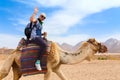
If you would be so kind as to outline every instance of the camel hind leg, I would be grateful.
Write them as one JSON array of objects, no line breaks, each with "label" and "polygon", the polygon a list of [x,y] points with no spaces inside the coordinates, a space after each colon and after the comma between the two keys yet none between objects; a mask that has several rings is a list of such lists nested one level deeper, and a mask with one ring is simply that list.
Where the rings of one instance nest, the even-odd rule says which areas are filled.
[{"label": "camel hind leg", "polygon": [[52,70],[60,77],[61,80],[68,80],[64,75],[60,69],[60,65],[59,65],[57,66]]},{"label": "camel hind leg", "polygon": [[14,60],[13,66],[12,64],[13,73],[13,77],[14,75],[13,80],[19,80],[22,75],[20,71],[20,68]]},{"label": "camel hind leg", "polygon": [[44,74],[44,80],[49,80],[50,78],[51,72],[52,74],[52,68],[50,63],[48,63],[47,66],[47,72],[48,73]]},{"label": "camel hind leg", "polygon": [[2,68],[2,70],[0,70],[0,80],[1,80],[7,76],[9,72]]},{"label": "camel hind leg", "polygon": [[11,66],[13,63],[14,59],[13,55],[10,55],[10,57],[9,55],[1,66],[0,71],[0,80],[1,80],[6,77],[9,73],[11,68]]}]

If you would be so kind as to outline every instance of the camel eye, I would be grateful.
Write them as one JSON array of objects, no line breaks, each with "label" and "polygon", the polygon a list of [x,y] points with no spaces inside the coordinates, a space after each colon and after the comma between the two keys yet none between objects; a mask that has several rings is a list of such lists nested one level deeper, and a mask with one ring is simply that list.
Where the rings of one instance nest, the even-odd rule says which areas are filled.
[{"label": "camel eye", "polygon": [[98,45],[101,45],[101,43],[98,43]]}]

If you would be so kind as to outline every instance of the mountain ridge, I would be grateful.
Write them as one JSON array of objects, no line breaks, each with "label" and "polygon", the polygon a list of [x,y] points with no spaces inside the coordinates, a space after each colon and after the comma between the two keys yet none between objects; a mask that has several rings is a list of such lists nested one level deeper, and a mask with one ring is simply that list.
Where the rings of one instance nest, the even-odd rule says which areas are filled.
[{"label": "mountain ridge", "polygon": [[[109,38],[111,39],[107,39],[104,43],[103,41],[102,44],[106,45],[107,49],[108,47],[108,52],[111,53],[120,53],[120,40],[113,38]],[[79,47],[80,46],[82,45],[80,44],[84,41],[80,41],[82,42],[79,42],[75,45],[73,46],[67,43],[64,43],[60,45],[61,47],[62,48],[68,51],[72,51],[72,52],[76,51]]]}]

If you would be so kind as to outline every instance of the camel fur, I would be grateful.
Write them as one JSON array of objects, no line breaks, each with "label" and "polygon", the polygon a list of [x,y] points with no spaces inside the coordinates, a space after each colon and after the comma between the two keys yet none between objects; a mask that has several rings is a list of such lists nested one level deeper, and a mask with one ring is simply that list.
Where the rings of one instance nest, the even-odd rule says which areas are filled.
[{"label": "camel fur", "polygon": [[[53,72],[57,74],[60,78],[62,80],[69,80],[71,79],[67,79],[60,69],[61,64],[75,64],[87,59],[87,60],[91,60],[91,58],[95,53],[99,52],[103,53],[107,51],[107,48],[103,45],[102,45],[93,38],[89,39],[89,40],[82,43],[82,44],[76,52],[72,53],[71,53],[60,48],[55,42],[51,42],[50,50],[47,61],[47,68],[48,70],[46,74],[44,74],[44,80],[49,80],[50,78],[51,73]],[[0,80],[4,79],[3,78],[7,76],[10,71],[10,70],[12,66],[13,74],[13,80],[19,80],[22,75],[20,71],[20,61],[21,51],[17,49],[13,51],[12,54],[10,54],[4,63],[0,70]]]}]

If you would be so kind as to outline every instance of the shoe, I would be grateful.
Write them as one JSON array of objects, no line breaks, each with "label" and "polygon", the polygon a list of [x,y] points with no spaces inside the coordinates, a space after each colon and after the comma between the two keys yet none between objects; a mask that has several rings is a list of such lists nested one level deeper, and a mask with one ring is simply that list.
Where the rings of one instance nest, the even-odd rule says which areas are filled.
[{"label": "shoe", "polygon": [[35,64],[36,69],[38,70],[42,70],[41,66],[40,65],[40,60],[37,60]]}]

